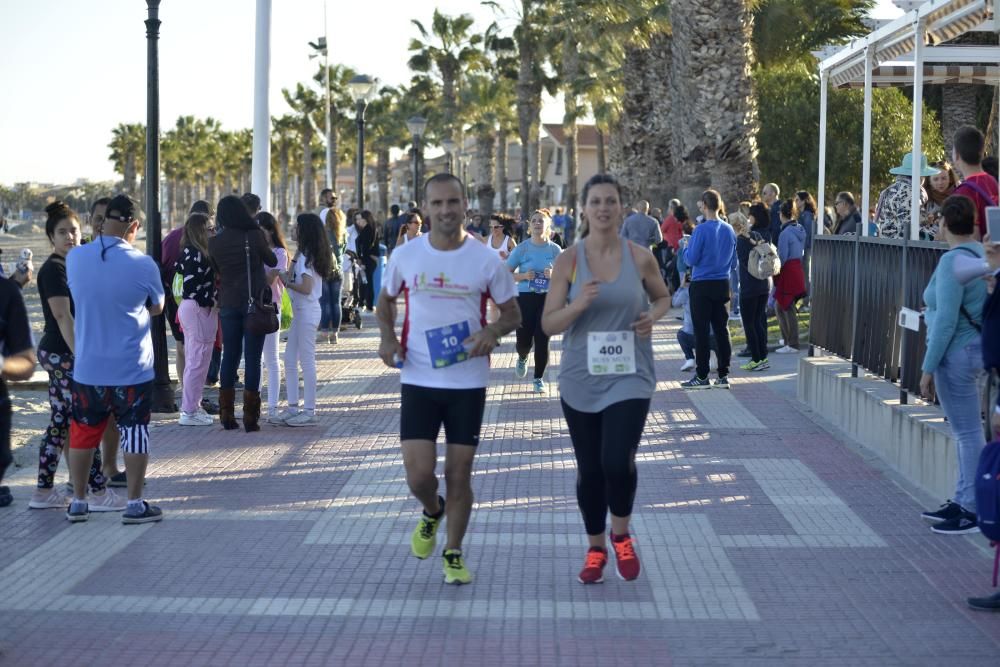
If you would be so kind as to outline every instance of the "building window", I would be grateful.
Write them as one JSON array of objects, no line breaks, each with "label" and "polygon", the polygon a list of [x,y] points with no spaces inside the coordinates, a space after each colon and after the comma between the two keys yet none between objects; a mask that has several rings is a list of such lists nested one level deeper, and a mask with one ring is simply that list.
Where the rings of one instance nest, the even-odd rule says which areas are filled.
[{"label": "building window", "polygon": [[561,147],[557,149],[556,156],[556,160],[555,175],[562,175],[563,159],[563,150]]}]

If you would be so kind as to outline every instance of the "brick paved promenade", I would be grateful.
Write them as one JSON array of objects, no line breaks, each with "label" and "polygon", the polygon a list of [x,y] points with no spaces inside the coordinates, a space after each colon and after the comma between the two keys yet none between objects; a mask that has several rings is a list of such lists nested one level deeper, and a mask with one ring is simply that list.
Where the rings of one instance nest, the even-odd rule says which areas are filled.
[{"label": "brick paved promenade", "polygon": [[980,538],[934,536],[918,519],[922,504],[799,409],[793,398],[795,359],[777,359],[774,371],[749,377],[736,372],[733,390],[685,393],[678,388],[680,354],[672,321],[656,329],[659,385],[640,452],[634,529],[644,570],[639,580],[584,587],[574,580],[584,558],[584,534],[575,503],[573,455],[554,389],[543,399],[530,393],[530,382],[513,379],[510,336],[496,360],[474,481],[477,503],[466,545],[467,560],[477,580],[468,587],[445,587],[438,557],[419,562],[409,555],[408,538],[419,509],[406,490],[398,445],[398,375],[374,359],[375,328],[347,334],[340,346],[320,348],[321,426],[299,430],[265,425],[259,434],[179,427],[161,419],[154,428],[148,497],[163,506],[166,519],[159,525],[122,526],[116,514],[93,515],[87,524],[69,525],[60,511],[26,509],[35,472],[23,469],[10,477],[17,504],[0,512],[0,663],[7,665],[221,665],[374,664],[759,665],[1000,665],[1000,616],[967,611],[964,597],[988,592],[991,561]]}]

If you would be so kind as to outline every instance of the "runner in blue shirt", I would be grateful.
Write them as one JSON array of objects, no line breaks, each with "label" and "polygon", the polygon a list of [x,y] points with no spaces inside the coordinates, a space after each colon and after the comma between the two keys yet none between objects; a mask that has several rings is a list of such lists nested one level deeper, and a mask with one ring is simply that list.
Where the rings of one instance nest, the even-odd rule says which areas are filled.
[{"label": "runner in blue shirt", "polygon": [[535,362],[533,386],[535,393],[544,393],[546,387],[543,379],[549,356],[549,338],[541,328],[541,318],[555,260],[561,252],[560,246],[548,239],[552,220],[546,208],[533,213],[529,223],[530,237],[517,246],[506,261],[518,284],[518,302],[522,315],[521,325],[516,332],[516,350],[518,357],[514,374],[521,379],[527,376],[527,357],[533,346]]}]

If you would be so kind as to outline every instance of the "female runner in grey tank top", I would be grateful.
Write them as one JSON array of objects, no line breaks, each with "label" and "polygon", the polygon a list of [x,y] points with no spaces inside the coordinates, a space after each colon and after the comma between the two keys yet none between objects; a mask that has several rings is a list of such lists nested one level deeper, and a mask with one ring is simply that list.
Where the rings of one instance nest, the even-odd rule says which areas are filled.
[{"label": "female runner in grey tank top", "polygon": [[577,460],[577,496],[590,544],[579,580],[582,584],[601,583],[608,558],[605,533],[607,514],[611,513],[611,541],[616,557],[617,572],[624,581],[636,579],[641,566],[628,528],[637,484],[635,457],[656,383],[651,335],[654,323],[666,314],[671,302],[652,252],[618,236],[623,217],[620,185],[611,175],[595,174],[583,188],[583,210],[590,227],[588,236],[557,257],[541,324],[548,336],[565,332],[559,379],[562,406]]}]

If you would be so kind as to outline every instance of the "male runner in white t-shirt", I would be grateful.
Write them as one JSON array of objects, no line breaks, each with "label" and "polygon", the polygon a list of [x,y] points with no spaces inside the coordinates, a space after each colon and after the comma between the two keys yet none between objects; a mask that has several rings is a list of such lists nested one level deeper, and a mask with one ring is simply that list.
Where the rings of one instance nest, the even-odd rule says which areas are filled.
[{"label": "male runner in white t-shirt", "polygon": [[[521,319],[512,276],[494,252],[464,232],[463,225],[467,205],[461,180],[450,174],[439,174],[426,181],[424,209],[431,219],[431,232],[397,248],[391,257],[376,310],[382,339],[378,354],[389,367],[401,366],[401,443],[408,485],[425,510],[411,538],[412,555],[423,560],[433,553],[438,524],[447,515],[447,542],[443,554],[443,570],[446,584],[469,584],[473,577],[463,562],[461,546],[470,516],[473,499],[471,473],[483,415],[489,371],[488,356],[502,336],[518,328]],[[447,500],[438,495],[436,471],[436,442],[442,423],[445,427]],[[401,341],[396,334],[397,298],[402,295],[406,306]],[[486,324],[486,299],[494,299],[501,315],[496,323]]]}]

